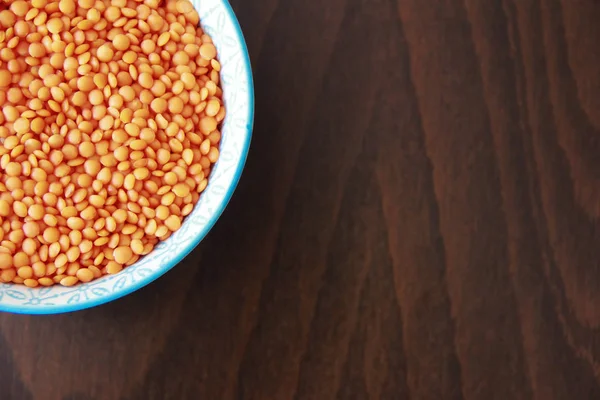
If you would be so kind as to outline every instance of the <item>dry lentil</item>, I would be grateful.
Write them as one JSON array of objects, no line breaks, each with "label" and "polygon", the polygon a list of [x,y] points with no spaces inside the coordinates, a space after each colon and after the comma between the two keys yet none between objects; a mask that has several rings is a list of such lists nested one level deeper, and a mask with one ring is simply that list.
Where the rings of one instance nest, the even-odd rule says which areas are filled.
[{"label": "dry lentil", "polygon": [[198,25],[199,19],[189,0],[141,1],[113,0],[16,0],[0,6],[0,107],[0,282],[11,282],[32,287],[55,285],[71,286],[119,272],[153,250],[156,244],[180,228],[183,218],[189,214],[207,184],[207,175],[219,156],[220,124],[225,116],[219,80],[220,65],[214,44]]}]

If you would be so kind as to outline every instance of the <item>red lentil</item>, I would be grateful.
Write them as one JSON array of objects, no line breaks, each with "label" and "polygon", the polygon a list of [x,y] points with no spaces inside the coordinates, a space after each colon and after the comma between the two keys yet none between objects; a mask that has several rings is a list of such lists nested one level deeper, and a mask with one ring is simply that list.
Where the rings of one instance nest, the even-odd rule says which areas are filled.
[{"label": "red lentil", "polygon": [[220,124],[226,116],[219,81],[220,66],[215,45],[198,25],[199,17],[189,0],[17,0],[0,4],[0,192],[0,282],[22,284],[32,288],[57,284],[68,286],[89,282],[106,274],[116,274],[150,252],[156,244],[178,230],[206,187],[207,175],[219,156]]}]

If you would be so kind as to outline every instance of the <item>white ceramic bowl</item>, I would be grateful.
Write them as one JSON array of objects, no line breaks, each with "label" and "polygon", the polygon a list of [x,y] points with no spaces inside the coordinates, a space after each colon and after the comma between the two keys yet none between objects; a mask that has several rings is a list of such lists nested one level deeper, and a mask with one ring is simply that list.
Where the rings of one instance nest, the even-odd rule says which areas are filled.
[{"label": "white ceramic bowl", "polygon": [[150,283],[171,269],[193,250],[213,226],[225,208],[240,178],[250,144],[254,110],[254,98],[251,68],[246,45],[239,24],[229,3],[225,0],[191,0],[199,14],[204,30],[213,38],[222,67],[221,75],[223,92],[227,115],[222,128],[222,141],[220,145],[220,158],[214,167],[207,187],[191,214],[186,218],[180,230],[156,247],[154,251],[120,273],[70,288],[55,286],[47,288],[28,288],[22,285],[0,284],[0,311],[29,314],[50,314],[68,312],[89,308],[120,298]]}]

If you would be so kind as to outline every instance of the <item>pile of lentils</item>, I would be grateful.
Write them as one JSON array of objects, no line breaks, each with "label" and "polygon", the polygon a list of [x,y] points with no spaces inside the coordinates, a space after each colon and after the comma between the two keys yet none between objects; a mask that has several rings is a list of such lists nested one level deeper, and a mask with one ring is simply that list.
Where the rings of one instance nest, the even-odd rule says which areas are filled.
[{"label": "pile of lentils", "polygon": [[0,233],[0,283],[24,284],[29,287],[59,285],[70,286],[119,272],[153,250],[154,246],[180,228],[183,218],[190,213],[206,186],[211,168],[219,157],[220,125],[225,116],[219,79],[220,66],[212,40],[199,26],[199,17],[189,0],[5,0],[0,3]]}]

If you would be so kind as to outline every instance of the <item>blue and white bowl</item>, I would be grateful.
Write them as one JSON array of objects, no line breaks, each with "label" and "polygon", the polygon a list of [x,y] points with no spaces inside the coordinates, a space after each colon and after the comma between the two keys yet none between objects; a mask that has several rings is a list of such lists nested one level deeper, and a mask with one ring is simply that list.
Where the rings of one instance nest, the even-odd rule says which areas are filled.
[{"label": "blue and white bowl", "polygon": [[69,288],[57,286],[46,288],[29,288],[22,285],[0,284],[0,311],[28,314],[51,314],[75,311],[97,306],[122,297],[154,281],[172,268],[191,252],[206,235],[220,216],[232,195],[242,172],[251,140],[254,110],[254,98],[251,68],[247,49],[240,27],[228,0],[191,0],[199,14],[204,30],[211,36],[217,48],[222,69],[221,73],[223,94],[227,113],[222,129],[222,141],[220,145],[220,158],[214,167],[207,187],[191,214],[186,218],[181,228],[168,239],[157,246],[155,250],[135,264],[124,269],[121,273]]}]

